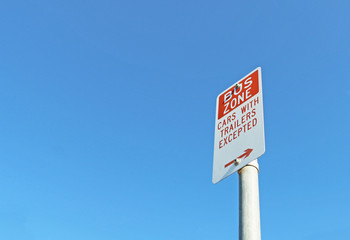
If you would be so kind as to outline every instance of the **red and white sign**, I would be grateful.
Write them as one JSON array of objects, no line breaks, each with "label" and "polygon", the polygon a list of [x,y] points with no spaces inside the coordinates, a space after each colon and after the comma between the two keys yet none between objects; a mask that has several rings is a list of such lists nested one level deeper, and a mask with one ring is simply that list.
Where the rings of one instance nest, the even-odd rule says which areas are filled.
[{"label": "red and white sign", "polygon": [[262,155],[265,151],[264,123],[263,114],[262,84],[261,73],[261,68],[259,67],[224,91],[217,97],[216,110],[215,133],[213,173],[213,183],[217,183]]}]

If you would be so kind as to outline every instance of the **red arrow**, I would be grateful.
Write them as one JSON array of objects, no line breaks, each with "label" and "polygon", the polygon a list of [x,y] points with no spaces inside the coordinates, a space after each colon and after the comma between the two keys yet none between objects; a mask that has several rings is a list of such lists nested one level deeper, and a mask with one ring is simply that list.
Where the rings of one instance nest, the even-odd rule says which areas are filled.
[{"label": "red arrow", "polygon": [[254,149],[248,149],[250,148],[246,149],[244,153],[235,159],[225,165],[225,168],[229,166],[234,163],[237,159],[245,158],[249,156],[253,150]]}]

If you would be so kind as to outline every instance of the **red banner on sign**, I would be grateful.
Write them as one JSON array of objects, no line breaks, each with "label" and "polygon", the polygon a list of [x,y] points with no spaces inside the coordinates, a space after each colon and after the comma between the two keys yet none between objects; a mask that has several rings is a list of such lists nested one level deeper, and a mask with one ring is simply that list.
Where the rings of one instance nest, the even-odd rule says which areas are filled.
[{"label": "red banner on sign", "polygon": [[259,92],[259,87],[258,70],[257,70],[240,81],[235,85],[229,89],[219,96],[218,111],[218,120],[224,116],[245,102],[251,98]]}]

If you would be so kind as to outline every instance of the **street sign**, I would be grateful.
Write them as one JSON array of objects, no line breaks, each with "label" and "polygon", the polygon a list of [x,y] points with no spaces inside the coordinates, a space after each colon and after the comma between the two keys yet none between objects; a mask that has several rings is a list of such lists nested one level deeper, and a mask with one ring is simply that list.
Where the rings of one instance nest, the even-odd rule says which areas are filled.
[{"label": "street sign", "polygon": [[227,177],[247,164],[261,156],[265,151],[264,123],[263,114],[263,102],[262,89],[261,68],[259,67],[221,93],[217,98],[216,105],[215,135],[213,169],[213,175],[212,182],[216,183]]}]

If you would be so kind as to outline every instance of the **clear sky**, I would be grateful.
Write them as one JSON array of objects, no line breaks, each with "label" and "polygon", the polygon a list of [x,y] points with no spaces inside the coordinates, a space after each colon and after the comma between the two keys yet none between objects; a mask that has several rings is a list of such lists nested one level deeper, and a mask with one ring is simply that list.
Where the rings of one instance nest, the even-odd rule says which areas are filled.
[{"label": "clear sky", "polygon": [[3,0],[0,9],[0,161],[0,240],[91,240],[238,239],[238,178],[237,173],[215,185],[211,183],[214,137],[215,101],[218,94],[257,67],[262,67],[266,144],[266,153],[259,159],[262,239],[276,240],[315,239],[319,240],[350,239],[350,176],[349,172],[350,136],[350,32],[349,1],[276,1],[210,1],[110,0],[90,1],[63,0],[13,1]]}]

